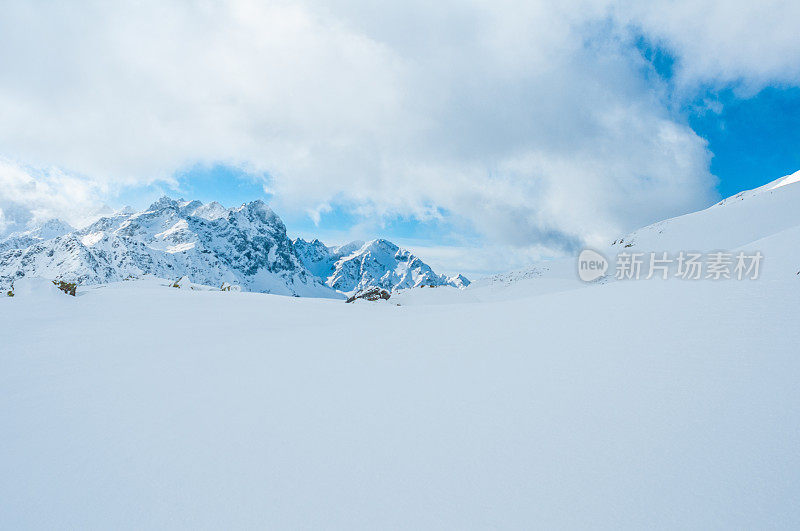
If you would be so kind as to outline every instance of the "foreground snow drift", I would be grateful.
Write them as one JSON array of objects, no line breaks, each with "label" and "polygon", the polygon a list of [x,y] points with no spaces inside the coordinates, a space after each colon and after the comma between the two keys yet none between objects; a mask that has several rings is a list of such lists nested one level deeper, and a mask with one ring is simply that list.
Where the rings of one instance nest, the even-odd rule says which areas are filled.
[{"label": "foreground snow drift", "polygon": [[391,302],[348,305],[328,300],[170,289],[153,282],[124,283],[91,289],[61,306],[26,298],[0,300],[0,426],[0,528],[26,528],[395,528],[672,527],[714,528],[795,527],[800,526],[800,406],[797,310],[800,282],[766,279],[753,282],[622,282],[495,303],[395,306]]}]

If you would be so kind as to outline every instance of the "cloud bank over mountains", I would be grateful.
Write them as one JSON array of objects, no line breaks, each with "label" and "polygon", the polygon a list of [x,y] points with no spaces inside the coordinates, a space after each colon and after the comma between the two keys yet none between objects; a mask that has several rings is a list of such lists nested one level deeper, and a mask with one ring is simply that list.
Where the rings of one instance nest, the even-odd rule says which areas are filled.
[{"label": "cloud bank over mountains", "polygon": [[[744,2],[564,2],[395,2],[379,6],[366,2],[144,2],[71,6],[36,3],[5,4],[0,10],[0,155],[6,158],[0,167],[0,228],[57,216],[73,223],[97,206],[111,189],[171,180],[176,172],[198,163],[229,163],[269,177],[268,186],[283,209],[314,213],[342,204],[365,217],[412,216],[422,220],[446,216],[465,224],[493,243],[566,252],[649,222],[700,208],[717,199],[706,142],[689,127],[675,99],[692,96],[704,87],[733,87],[751,93],[768,84],[797,84],[800,74],[800,36],[790,25],[800,17],[798,4],[782,1],[753,7]],[[663,80],[641,54],[641,41],[665,49],[674,56],[674,79]]]}]

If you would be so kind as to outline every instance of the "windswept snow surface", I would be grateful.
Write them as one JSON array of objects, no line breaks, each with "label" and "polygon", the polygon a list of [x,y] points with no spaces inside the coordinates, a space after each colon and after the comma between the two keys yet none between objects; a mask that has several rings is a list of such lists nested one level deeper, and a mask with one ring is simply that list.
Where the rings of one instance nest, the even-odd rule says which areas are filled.
[{"label": "windswept snow surface", "polygon": [[56,305],[29,298],[0,299],[1,350],[0,528],[192,528],[350,529],[587,528],[797,528],[800,524],[800,362],[797,320],[800,280],[749,282],[621,282],[495,303],[395,306],[391,301],[348,305],[331,300],[173,289],[154,281],[127,282],[89,289]]}]

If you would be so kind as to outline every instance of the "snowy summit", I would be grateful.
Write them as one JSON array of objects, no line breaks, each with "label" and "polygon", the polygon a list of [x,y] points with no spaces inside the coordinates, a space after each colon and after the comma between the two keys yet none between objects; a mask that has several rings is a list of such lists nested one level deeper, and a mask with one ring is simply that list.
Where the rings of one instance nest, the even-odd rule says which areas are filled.
[{"label": "snowy summit", "polygon": [[341,298],[373,286],[393,290],[424,286],[467,286],[463,276],[453,279],[438,275],[419,258],[385,240],[375,240],[367,244],[356,242],[340,247],[327,247],[318,240],[309,243],[299,239],[291,242],[281,219],[261,200],[228,209],[216,202],[206,204],[163,197],[140,213],[127,209],[103,218],[80,230],[76,230],[57,220],[52,220],[33,230],[13,234],[0,242],[0,286],[10,286],[17,278],[37,276],[74,282],[84,286],[152,276],[168,279],[186,277],[193,283],[219,287],[224,284],[235,285],[247,291],[310,297]]}]

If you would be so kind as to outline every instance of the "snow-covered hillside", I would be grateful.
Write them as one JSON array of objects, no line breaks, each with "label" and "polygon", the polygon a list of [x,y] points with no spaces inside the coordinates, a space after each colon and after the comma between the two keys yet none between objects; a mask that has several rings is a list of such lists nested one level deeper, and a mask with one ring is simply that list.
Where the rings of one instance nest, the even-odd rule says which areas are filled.
[{"label": "snow-covered hillside", "polygon": [[176,279],[187,275],[193,283],[217,286],[227,283],[251,291],[300,296],[344,298],[341,292],[349,293],[374,286],[392,290],[425,285],[467,285],[468,281],[460,276],[451,280],[436,274],[418,258],[384,240],[376,240],[367,244],[360,242],[330,249],[317,241],[288,240],[283,222],[260,200],[228,210],[218,203],[176,200],[164,197],[141,213],[128,209],[101,219],[78,232],[57,220],[51,220],[41,227],[24,233],[17,233],[0,242],[0,287],[8,289],[15,279],[25,276],[37,276],[74,281],[83,286],[151,276]]},{"label": "snow-covered hillside", "polygon": [[728,198],[705,210],[659,222],[634,232],[614,241],[613,246],[642,251],[652,251],[735,249],[754,241],[793,227],[800,225],[800,170],[754,190],[745,191]]},{"label": "snow-covered hillside", "polygon": [[[614,282],[614,259],[618,253],[633,253],[695,251],[701,252],[726,251],[760,252],[764,255],[762,273],[772,278],[797,278],[800,271],[800,259],[793,251],[800,233],[800,171],[756,189],[739,193],[704,210],[655,223],[618,238],[598,250],[611,261],[612,265],[602,282]],[[577,276],[575,257],[563,259],[542,261],[523,270],[500,274],[477,280],[465,291],[466,298],[485,301],[516,298],[586,287]],[[408,302],[420,300],[412,296]]]},{"label": "snow-covered hillside", "polygon": [[[0,389],[0,469],[0,522],[3,528],[448,529],[501,528],[797,528],[800,524],[800,408],[797,309],[800,281],[786,279],[736,283],[619,282],[495,303],[397,306],[391,301],[346,305],[333,301],[252,294],[177,290],[147,280],[86,288],[77,297],[0,299]],[[442,290],[449,296],[469,295],[469,291]],[[440,290],[422,290],[418,294],[434,297]]]},{"label": "snow-covered hillside", "polygon": [[392,291],[424,286],[428,287],[449,286],[464,288],[471,283],[462,274],[450,278],[437,274],[425,263],[410,252],[384,239],[378,239],[368,242],[355,241],[339,247],[328,247],[316,239],[310,242],[299,238],[292,242],[298,255],[309,270],[329,286],[346,294],[353,294],[371,287],[378,287]]}]

